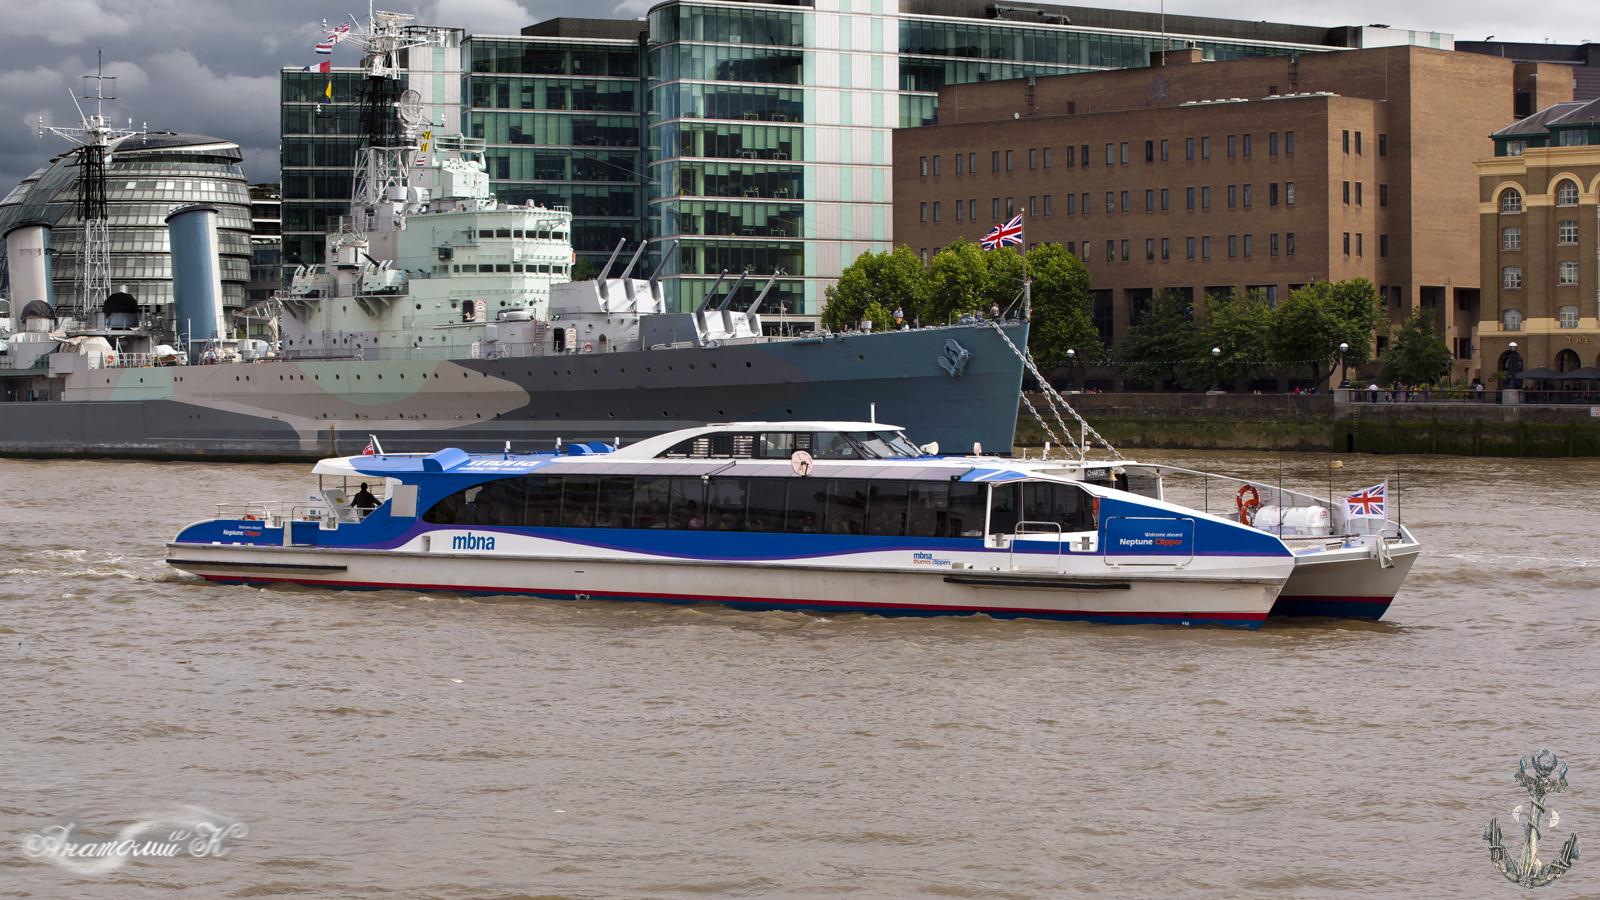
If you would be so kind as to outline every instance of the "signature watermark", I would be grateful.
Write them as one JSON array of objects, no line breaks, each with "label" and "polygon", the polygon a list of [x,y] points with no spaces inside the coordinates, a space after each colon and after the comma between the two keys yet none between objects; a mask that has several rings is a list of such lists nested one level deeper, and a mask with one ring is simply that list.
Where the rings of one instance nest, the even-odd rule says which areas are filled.
[{"label": "signature watermark", "polygon": [[52,826],[27,834],[22,841],[23,854],[28,858],[50,862],[79,875],[97,875],[112,872],[134,859],[160,860],[184,857],[203,858],[223,858],[235,843],[249,835],[247,823],[226,818],[199,807],[190,806],[165,814],[150,815],[120,829],[114,836],[97,837],[84,834],[76,822]]},{"label": "signature watermark", "polygon": [[1579,835],[1573,832],[1562,845],[1555,858],[1546,864],[1538,857],[1539,845],[1545,829],[1555,830],[1560,820],[1559,812],[1546,806],[1547,796],[1567,791],[1567,766],[1549,749],[1541,749],[1531,757],[1523,756],[1515,780],[1528,794],[1527,809],[1520,803],[1512,811],[1513,820],[1521,824],[1524,834],[1523,846],[1516,854],[1505,846],[1498,818],[1492,818],[1482,838],[1490,844],[1490,859],[1497,870],[1508,880],[1524,888],[1542,887],[1559,879],[1572,868],[1579,856]]}]

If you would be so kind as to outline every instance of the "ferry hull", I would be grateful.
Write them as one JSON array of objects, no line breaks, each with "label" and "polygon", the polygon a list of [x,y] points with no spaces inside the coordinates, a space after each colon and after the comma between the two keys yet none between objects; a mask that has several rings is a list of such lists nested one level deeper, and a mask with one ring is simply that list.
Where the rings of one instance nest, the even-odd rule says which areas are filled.
[{"label": "ferry hull", "polygon": [[1419,545],[1411,544],[1391,554],[1392,566],[1383,567],[1376,557],[1365,551],[1325,561],[1310,562],[1300,558],[1271,612],[1273,618],[1286,617],[1344,618],[1372,621],[1381,619],[1397,594],[1420,552]]},{"label": "ferry hull", "polygon": [[898,571],[749,564],[731,565],[585,558],[545,559],[383,551],[339,553],[170,543],[169,564],[214,582],[257,585],[288,584],[341,589],[438,591],[562,600],[654,601],[681,604],[710,603],[751,610],[790,610],[823,613],[853,612],[892,616],[987,615],[998,618],[1028,618],[1129,624],[1142,623],[1259,627],[1271,609],[1282,582],[1274,578],[1178,576],[1167,578],[1111,573],[1104,576],[1046,578],[988,573],[937,571]]},{"label": "ferry hull", "polygon": [[[554,441],[636,439],[714,421],[867,418],[875,403],[877,420],[900,426],[915,440],[965,452],[976,442],[995,452],[1010,452],[1023,367],[993,328],[984,325],[689,348],[488,360],[333,360],[86,371],[68,376],[65,399],[0,402],[0,455],[231,459],[317,459],[358,451],[374,433],[390,452],[430,451],[448,446],[471,451],[499,451],[508,440],[519,449],[553,446]],[[939,364],[950,359],[952,341],[971,355],[954,375]],[[1012,341],[1025,345],[1027,326],[1007,326]]]}]

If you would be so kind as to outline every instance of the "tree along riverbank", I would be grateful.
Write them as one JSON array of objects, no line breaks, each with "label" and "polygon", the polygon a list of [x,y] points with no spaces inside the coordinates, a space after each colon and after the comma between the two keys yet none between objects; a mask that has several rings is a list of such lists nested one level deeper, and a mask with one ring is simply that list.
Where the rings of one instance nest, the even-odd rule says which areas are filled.
[{"label": "tree along riverbank", "polygon": [[[1122,392],[1113,394],[1071,394],[1068,399],[1096,429],[1118,449],[1154,448],[1272,450],[1397,454],[1438,454],[1509,457],[1600,457],[1600,417],[1592,417],[1588,406],[1504,406],[1492,403],[1460,402],[1361,403],[1337,404],[1329,395],[1171,394]],[[1048,438],[1024,408],[1019,416],[1016,445],[1038,448]],[[1032,396],[1033,404],[1048,418],[1047,407],[1042,397]]]}]

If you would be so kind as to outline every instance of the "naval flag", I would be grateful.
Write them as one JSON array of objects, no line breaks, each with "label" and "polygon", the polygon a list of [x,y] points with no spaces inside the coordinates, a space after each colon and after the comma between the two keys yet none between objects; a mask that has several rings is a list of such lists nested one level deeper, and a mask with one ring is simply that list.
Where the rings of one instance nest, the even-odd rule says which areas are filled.
[{"label": "naval flag", "polygon": [[993,250],[1008,245],[1014,245],[1021,246],[1023,242],[1023,218],[1020,213],[1002,225],[997,226],[981,239],[981,246],[986,250]]},{"label": "naval flag", "polygon": [[1346,507],[1347,518],[1386,518],[1386,495],[1387,481],[1347,496]]}]

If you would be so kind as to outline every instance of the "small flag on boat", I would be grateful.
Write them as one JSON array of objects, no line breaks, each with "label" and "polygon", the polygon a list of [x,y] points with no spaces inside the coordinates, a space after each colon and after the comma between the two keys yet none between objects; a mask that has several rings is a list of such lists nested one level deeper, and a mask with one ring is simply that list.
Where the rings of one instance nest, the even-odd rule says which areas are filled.
[{"label": "small flag on boat", "polygon": [[383,451],[380,443],[375,435],[369,435],[369,441],[362,451],[362,455],[366,456],[371,455],[382,455]]},{"label": "small flag on boat", "polygon": [[343,23],[331,31],[327,38],[335,43],[340,42],[349,36],[352,26],[348,23]]},{"label": "small flag on boat", "polygon": [[1387,481],[1348,496],[1346,501],[1348,518],[1386,518],[1386,497]]},{"label": "small flag on boat", "polygon": [[362,451],[361,455],[366,456],[376,455],[376,451],[373,443],[370,439]]},{"label": "small flag on boat", "polygon": [[997,226],[981,239],[981,244],[984,250],[993,250],[1008,245],[1014,245],[1021,246],[1023,242],[1023,218],[1020,213],[1002,225]]}]

